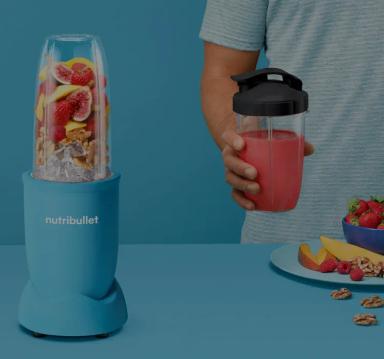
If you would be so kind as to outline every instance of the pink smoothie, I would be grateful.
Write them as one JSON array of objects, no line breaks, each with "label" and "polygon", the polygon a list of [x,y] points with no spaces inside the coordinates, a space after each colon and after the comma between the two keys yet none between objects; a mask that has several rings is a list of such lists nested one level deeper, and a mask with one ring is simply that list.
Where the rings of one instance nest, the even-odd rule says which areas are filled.
[{"label": "pink smoothie", "polygon": [[285,130],[274,130],[271,133],[271,139],[268,139],[268,130],[255,130],[257,131],[246,132],[241,134],[245,141],[246,145],[245,149],[240,153],[240,157],[246,162],[254,166],[258,170],[258,175],[256,181],[260,186],[260,191],[256,196],[246,192],[246,196],[254,202],[258,210],[271,211],[284,211],[292,209],[295,207],[299,197],[302,179],[304,148],[304,138],[291,131]]}]

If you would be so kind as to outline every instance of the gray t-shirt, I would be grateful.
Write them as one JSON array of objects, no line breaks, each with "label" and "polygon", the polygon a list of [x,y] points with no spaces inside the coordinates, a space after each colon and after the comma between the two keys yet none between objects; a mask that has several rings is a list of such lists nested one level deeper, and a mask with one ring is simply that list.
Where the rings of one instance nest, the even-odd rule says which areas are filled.
[{"label": "gray t-shirt", "polygon": [[384,124],[384,0],[287,0],[208,0],[206,11],[200,36],[204,40],[231,48],[243,50],[255,50],[265,47],[270,66],[285,69],[301,78],[309,95],[310,107],[306,122],[306,138],[316,147],[316,153],[305,159],[303,185],[300,199],[296,209],[281,213],[247,212],[242,234],[242,242],[299,241],[317,239],[320,234],[341,237],[341,218],[345,214],[347,199],[356,196],[367,197],[371,194],[384,194],[384,150],[383,146]]}]

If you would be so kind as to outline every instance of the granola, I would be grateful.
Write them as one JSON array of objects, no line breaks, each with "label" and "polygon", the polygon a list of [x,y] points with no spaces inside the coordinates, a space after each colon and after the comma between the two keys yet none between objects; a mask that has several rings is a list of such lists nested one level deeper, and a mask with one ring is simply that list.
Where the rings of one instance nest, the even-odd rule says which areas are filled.
[{"label": "granola", "polygon": [[361,305],[366,308],[376,308],[383,307],[384,305],[384,299],[383,299],[377,295],[374,296],[366,298],[361,301]]},{"label": "granola", "polygon": [[352,297],[352,293],[349,289],[345,288],[340,288],[342,289],[332,291],[331,293],[331,297],[336,300],[343,300],[348,299]]},{"label": "granola", "polygon": [[365,326],[376,325],[378,322],[376,316],[377,315],[366,313],[362,314],[356,314],[353,318],[353,322],[357,325]]}]

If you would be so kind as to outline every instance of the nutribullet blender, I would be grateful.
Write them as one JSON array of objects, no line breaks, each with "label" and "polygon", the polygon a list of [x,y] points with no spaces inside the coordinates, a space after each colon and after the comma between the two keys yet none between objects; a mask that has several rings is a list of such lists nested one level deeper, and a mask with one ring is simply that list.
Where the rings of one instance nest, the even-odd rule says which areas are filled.
[{"label": "nutribullet blender", "polygon": [[26,252],[30,278],[23,292],[19,307],[19,323],[36,335],[79,336],[105,336],[123,326],[127,318],[126,305],[122,291],[115,277],[118,250],[119,174],[111,170],[109,135],[110,131],[109,81],[106,73],[105,60],[99,40],[92,35],[59,35],[48,38],[43,49],[36,93],[35,114],[34,159],[33,170],[23,174],[25,234]]}]

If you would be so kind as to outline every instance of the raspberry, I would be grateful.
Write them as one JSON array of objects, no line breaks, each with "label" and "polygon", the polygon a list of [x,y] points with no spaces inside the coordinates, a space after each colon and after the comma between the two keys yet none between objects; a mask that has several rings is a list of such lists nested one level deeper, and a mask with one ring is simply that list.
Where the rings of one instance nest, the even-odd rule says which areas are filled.
[{"label": "raspberry", "polygon": [[325,273],[329,272],[333,272],[337,267],[338,266],[338,262],[334,259],[330,258],[323,261],[320,265],[320,272]]},{"label": "raspberry", "polygon": [[363,279],[364,275],[364,274],[363,270],[358,267],[356,267],[350,271],[350,276],[351,280],[356,281],[361,281]]},{"label": "raspberry", "polygon": [[351,270],[351,263],[347,261],[340,261],[337,266],[337,270],[339,274],[349,274]]}]

